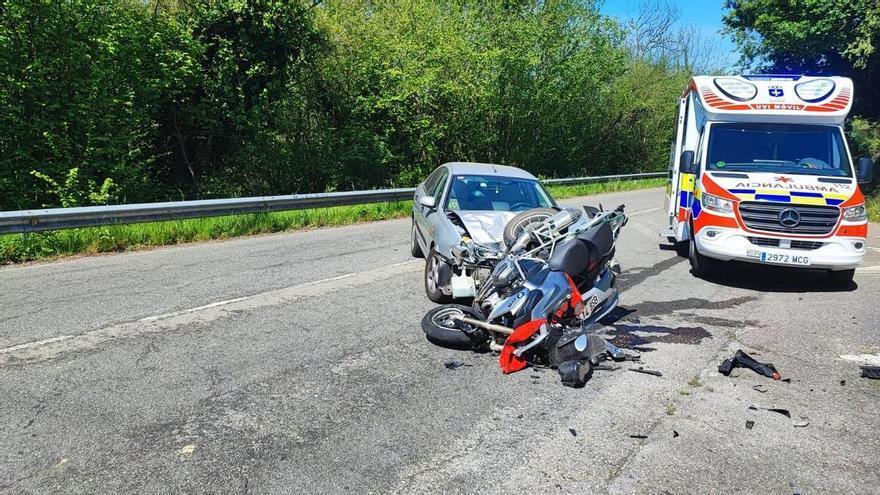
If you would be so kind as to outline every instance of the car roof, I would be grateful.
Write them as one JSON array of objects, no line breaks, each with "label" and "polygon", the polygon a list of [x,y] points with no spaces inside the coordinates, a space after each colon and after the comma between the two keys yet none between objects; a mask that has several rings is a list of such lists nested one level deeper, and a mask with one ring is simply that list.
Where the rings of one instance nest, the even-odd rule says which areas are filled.
[{"label": "car roof", "polygon": [[442,165],[450,170],[450,175],[480,175],[505,177],[525,179],[537,180],[537,178],[524,170],[514,167],[496,164],[468,162],[450,162]]}]

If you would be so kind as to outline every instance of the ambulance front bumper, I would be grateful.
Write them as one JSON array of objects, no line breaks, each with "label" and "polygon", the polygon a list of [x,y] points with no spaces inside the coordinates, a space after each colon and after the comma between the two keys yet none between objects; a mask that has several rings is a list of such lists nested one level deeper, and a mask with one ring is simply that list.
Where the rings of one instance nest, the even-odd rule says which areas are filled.
[{"label": "ambulance front bumper", "polygon": [[[696,234],[697,247],[700,253],[708,257],[725,261],[731,260],[774,265],[837,270],[854,269],[859,265],[865,254],[866,239],[853,237],[835,237],[815,239],[789,238],[764,234],[751,234],[738,229],[705,227]],[[822,244],[814,249],[796,249],[788,246],[791,241],[809,241]],[[768,239],[772,242],[779,241],[780,246],[759,245],[750,239]],[[808,264],[801,264],[804,258],[808,259]],[[774,260],[786,260],[781,263]]]}]

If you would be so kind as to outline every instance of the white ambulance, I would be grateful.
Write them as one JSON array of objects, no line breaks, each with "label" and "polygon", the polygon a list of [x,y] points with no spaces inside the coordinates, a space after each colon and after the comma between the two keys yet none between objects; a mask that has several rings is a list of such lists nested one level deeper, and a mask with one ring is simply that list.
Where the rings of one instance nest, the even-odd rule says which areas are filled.
[{"label": "white ambulance", "polygon": [[663,235],[688,252],[692,274],[703,278],[711,273],[720,259],[827,270],[833,283],[847,286],[865,253],[867,232],[865,201],[858,184],[872,181],[872,160],[863,158],[853,164],[842,127],[852,104],[853,84],[849,78],[763,75],[728,77],[698,76],[691,79],[678,104],[677,129],[671,155],[666,206],[670,225]]}]

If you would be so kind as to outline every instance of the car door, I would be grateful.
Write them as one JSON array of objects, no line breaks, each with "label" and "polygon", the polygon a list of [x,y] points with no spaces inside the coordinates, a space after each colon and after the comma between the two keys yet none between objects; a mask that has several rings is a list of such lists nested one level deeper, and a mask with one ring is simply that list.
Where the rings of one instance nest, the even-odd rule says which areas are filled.
[{"label": "car door", "polygon": [[443,179],[444,174],[447,173],[445,167],[440,167],[433,172],[428,177],[415,191],[413,207],[413,219],[416,229],[416,235],[423,252],[427,253],[427,248],[430,243],[432,229],[429,224],[429,218],[433,210],[439,206],[439,202],[441,198],[435,197],[435,208],[429,208],[421,205],[419,201],[422,197],[429,196],[433,196],[440,184],[445,182]]},{"label": "car door", "polygon": [[[430,195],[435,198],[435,208],[425,210],[426,226],[425,247],[427,248],[432,240],[436,245],[438,236],[441,230],[445,228],[445,224],[448,220],[443,212],[443,203],[445,200],[445,193],[450,176],[448,169],[444,168],[443,169],[436,185]],[[443,253],[445,256],[449,253]],[[428,249],[423,252],[427,253]]]}]

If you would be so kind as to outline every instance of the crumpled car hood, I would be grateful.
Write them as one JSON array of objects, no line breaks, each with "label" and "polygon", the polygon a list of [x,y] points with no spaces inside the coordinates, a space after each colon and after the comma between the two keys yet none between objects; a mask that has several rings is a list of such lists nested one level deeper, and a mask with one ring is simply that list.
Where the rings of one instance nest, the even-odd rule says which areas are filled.
[{"label": "crumpled car hood", "polygon": [[506,224],[518,213],[514,212],[494,211],[468,211],[454,210],[464,224],[474,241],[483,244],[498,243],[503,241],[503,231]]}]

